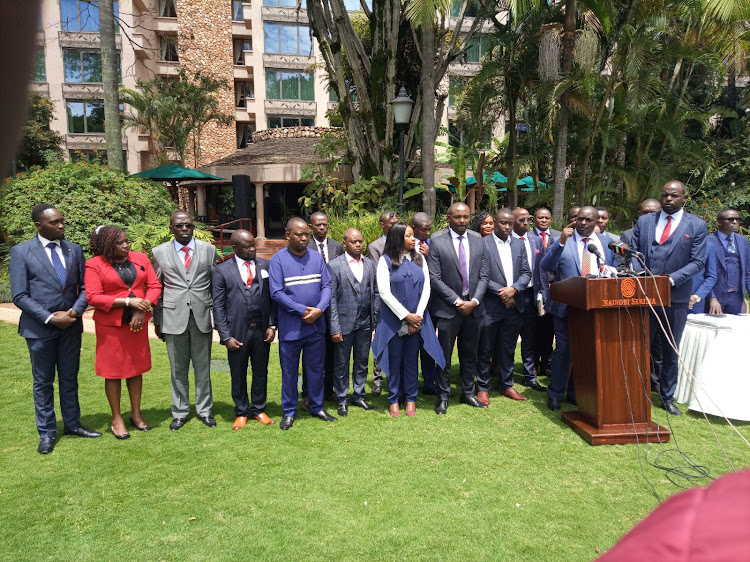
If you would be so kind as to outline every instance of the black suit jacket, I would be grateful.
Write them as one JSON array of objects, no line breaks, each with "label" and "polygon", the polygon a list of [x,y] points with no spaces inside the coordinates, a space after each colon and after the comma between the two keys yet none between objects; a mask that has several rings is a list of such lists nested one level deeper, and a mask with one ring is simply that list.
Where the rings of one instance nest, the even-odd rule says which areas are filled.
[{"label": "black suit jacket", "polygon": [[[232,258],[217,265],[214,271],[212,285],[214,321],[222,342],[232,337],[240,341],[245,340],[249,323],[246,313],[246,299],[251,297],[239,272],[236,260]],[[276,303],[271,300],[268,274],[269,260],[261,258],[256,258],[256,274],[261,290],[261,328],[265,331],[268,326],[276,324]]]},{"label": "black suit jacket", "polygon": [[[453,244],[452,235],[448,234],[431,239],[429,255],[427,261],[430,273],[431,295],[429,307],[430,313],[433,317],[450,319],[455,317],[458,313],[454,302],[461,296],[463,280],[459,267],[459,259]],[[473,316],[478,317],[484,313],[484,298],[489,278],[487,258],[484,243],[480,235],[467,229],[467,240],[469,244],[469,299],[475,298],[480,302],[473,312]]]},{"label": "black suit jacket", "polygon": [[[487,292],[485,298],[485,309],[487,316],[494,320],[500,319],[508,310],[498,295],[499,290],[508,286],[514,287],[519,293],[525,289],[532,278],[532,272],[528,264],[525,246],[522,241],[511,237],[511,253],[513,264],[513,278],[509,284],[506,280],[494,235],[488,235],[483,240],[488,258],[489,279]],[[516,298],[514,307],[520,312],[524,311],[524,298]]]},{"label": "black suit jacket", "polygon": [[[326,243],[326,251],[327,263],[344,253],[343,245],[339,242],[330,238],[326,238],[325,245]],[[308,249],[319,252],[318,241],[311,235],[308,245]]]}]

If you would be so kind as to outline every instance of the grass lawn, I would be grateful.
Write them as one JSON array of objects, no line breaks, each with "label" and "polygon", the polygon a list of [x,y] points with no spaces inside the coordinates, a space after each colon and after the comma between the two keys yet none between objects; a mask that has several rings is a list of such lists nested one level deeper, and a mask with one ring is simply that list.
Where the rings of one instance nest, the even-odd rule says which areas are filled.
[{"label": "grass lawn", "polygon": [[[98,440],[62,437],[61,420],[55,452],[44,457],[37,454],[28,350],[13,325],[0,324],[0,559],[15,560],[308,560],[378,559],[586,561],[596,557],[659,504],[644,475],[663,499],[680,490],[648,462],[673,445],[590,447],[546,408],[546,394],[518,387],[531,401],[519,404],[492,393],[490,410],[473,409],[452,401],[446,417],[433,414],[434,397],[419,398],[416,418],[389,418],[385,396],[375,399],[376,413],[352,408],[349,417],[328,425],[301,412],[290,432],[252,422],[239,432],[231,431],[234,416],[224,347],[214,345],[213,383],[217,428],[209,429],[192,415],[184,429],[171,433],[169,366],[164,343],[151,341],[154,369],[144,376],[143,415],[155,430],[144,434],[131,429],[132,439],[120,443],[109,432],[109,411],[101,380],[93,374],[95,337],[84,334],[80,385],[83,425],[106,433]],[[732,470],[702,415],[690,413],[670,420],[681,449],[716,477]],[[725,422],[711,417],[712,427],[736,469],[750,466],[750,451]],[[270,365],[268,414],[280,421],[280,369],[275,345]],[[683,464],[673,452],[660,456],[662,464]],[[737,423],[740,432],[750,439],[750,423]],[[654,420],[665,425],[664,411],[655,409]]]}]

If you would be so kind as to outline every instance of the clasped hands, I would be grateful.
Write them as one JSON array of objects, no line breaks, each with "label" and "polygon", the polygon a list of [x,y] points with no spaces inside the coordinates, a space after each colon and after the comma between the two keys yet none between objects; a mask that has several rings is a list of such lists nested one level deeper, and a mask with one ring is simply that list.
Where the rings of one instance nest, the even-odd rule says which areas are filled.
[{"label": "clasped hands", "polygon": [[136,332],[140,331],[145,326],[145,316],[146,312],[150,312],[152,309],[152,303],[148,300],[134,297],[129,299],[129,307],[134,309],[132,318],[129,325],[131,331]]},{"label": "clasped hands", "polygon": [[517,290],[513,287],[504,287],[498,291],[498,295],[501,299],[506,307],[506,308],[510,309],[515,307],[515,297]]}]

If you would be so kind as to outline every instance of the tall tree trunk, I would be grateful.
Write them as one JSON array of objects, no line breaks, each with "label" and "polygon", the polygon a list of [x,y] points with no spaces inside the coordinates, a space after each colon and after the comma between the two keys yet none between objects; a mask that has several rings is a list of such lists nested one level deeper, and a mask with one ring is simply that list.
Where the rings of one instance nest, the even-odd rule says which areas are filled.
[{"label": "tall tree trunk", "polygon": [[115,39],[115,25],[113,9],[113,0],[99,0],[100,34],[100,42],[104,99],[105,133],[106,137],[108,166],[113,169],[120,170],[125,169],[122,149],[122,130],[120,120],[119,102],[118,57]]},{"label": "tall tree trunk", "polygon": [[434,149],[437,130],[436,124],[435,89],[434,77],[435,71],[435,31],[433,22],[426,22],[421,29],[422,72],[421,76],[422,104],[422,151],[421,156],[422,160],[423,192],[423,211],[433,219],[436,211],[435,174],[435,158]]},{"label": "tall tree trunk", "polygon": [[[518,206],[517,175],[516,168],[517,146],[517,129],[516,110],[517,100],[515,95],[508,93],[508,115],[509,119],[508,144],[506,155],[506,173],[508,178],[507,189],[509,197],[509,206],[513,209]],[[506,88],[509,93],[515,89],[511,86]]]},{"label": "tall tree trunk", "polygon": [[[567,164],[567,145],[569,110],[569,91],[565,90],[561,98],[560,117],[556,145],[553,214],[554,221],[561,222],[563,218],[565,199],[565,179]],[[566,10],[564,18],[563,51],[561,69],[563,77],[567,77],[571,70],[573,63],[575,39],[577,0],[566,0]]]}]

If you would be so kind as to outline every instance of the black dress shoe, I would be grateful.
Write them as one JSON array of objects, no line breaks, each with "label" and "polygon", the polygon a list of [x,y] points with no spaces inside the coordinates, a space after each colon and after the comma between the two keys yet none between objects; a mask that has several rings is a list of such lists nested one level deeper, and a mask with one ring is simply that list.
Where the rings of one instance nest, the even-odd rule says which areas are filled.
[{"label": "black dress shoe", "polygon": [[421,391],[422,396],[423,395],[437,395],[437,389],[434,387],[423,387]]},{"label": "black dress shoe", "polygon": [[280,424],[280,429],[283,430],[287,430],[293,426],[294,421],[294,417],[292,416],[283,416],[281,421]]},{"label": "black dress shoe", "polygon": [[143,427],[139,427],[133,420],[132,415],[130,418],[131,423],[134,425],[137,430],[142,431],[148,431],[153,430],[151,426],[147,424]]},{"label": "black dress shoe", "polygon": [[113,425],[110,425],[110,429],[115,438],[119,440],[127,440],[131,437],[129,433],[127,432],[123,434],[119,434],[115,433]]},{"label": "black dress shoe", "polygon": [[520,383],[524,386],[531,388],[538,391],[546,391],[546,387],[540,384],[539,384],[537,380],[533,380],[529,381],[525,380]]},{"label": "black dress shoe", "polygon": [[206,416],[198,416],[198,417],[206,426],[211,427],[211,428],[216,427],[217,424],[215,418],[210,414]]},{"label": "black dress shoe", "polygon": [[330,422],[337,421],[337,418],[329,414],[323,410],[319,412],[314,414],[311,414],[312,416],[327,422]]},{"label": "black dress shoe", "polygon": [[435,408],[435,413],[439,415],[445,415],[447,412],[448,405],[448,401],[446,400],[439,400],[436,405]]},{"label": "black dress shoe", "polygon": [[348,407],[346,404],[342,404],[338,406],[337,412],[340,416],[345,417],[347,417],[348,411]]},{"label": "black dress shoe", "polygon": [[662,407],[670,414],[676,416],[681,416],[682,412],[677,408],[672,400],[668,400],[666,401],[662,401]]},{"label": "black dress shoe", "polygon": [[55,444],[55,438],[41,438],[39,442],[38,449],[37,448],[38,453],[43,455],[51,453],[53,451]]},{"label": "black dress shoe", "polygon": [[548,398],[547,406],[549,410],[554,411],[559,411],[561,407],[560,405],[560,401],[556,399],[552,398]]},{"label": "black dress shoe", "polygon": [[350,403],[354,406],[356,406],[368,411],[377,409],[363,399],[358,399],[360,400],[355,400]]},{"label": "black dress shoe", "polygon": [[468,396],[462,395],[460,398],[460,402],[471,406],[475,408],[488,408],[488,405],[478,401],[476,397],[472,396]]},{"label": "black dress shoe", "polygon": [[377,382],[373,383],[373,386],[371,394],[374,396],[380,396],[382,392],[382,382]]},{"label": "black dress shoe", "polygon": [[170,430],[172,431],[176,431],[178,430],[185,425],[186,421],[186,418],[174,418],[170,424]]},{"label": "black dress shoe", "polygon": [[66,435],[73,435],[86,438],[94,438],[99,437],[103,434],[96,431],[92,431],[87,429],[80,425],[78,428],[72,429],[65,428],[63,434]]}]

